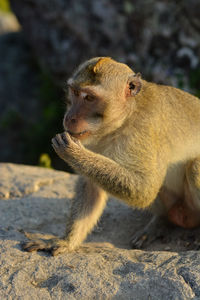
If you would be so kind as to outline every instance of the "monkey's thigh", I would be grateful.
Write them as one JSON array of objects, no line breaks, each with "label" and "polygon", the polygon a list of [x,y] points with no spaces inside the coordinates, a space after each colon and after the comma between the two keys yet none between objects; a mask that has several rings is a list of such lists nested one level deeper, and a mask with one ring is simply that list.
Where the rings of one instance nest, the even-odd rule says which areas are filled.
[{"label": "monkey's thigh", "polygon": [[169,220],[173,223],[179,226],[186,228],[194,228],[200,226],[200,156],[186,165],[186,177],[184,187],[184,199],[183,199],[172,206],[168,213]]}]

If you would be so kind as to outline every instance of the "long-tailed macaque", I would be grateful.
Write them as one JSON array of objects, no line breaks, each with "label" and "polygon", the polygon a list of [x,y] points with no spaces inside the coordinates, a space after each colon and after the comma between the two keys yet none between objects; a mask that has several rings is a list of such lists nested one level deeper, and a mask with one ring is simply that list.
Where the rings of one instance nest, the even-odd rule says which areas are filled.
[{"label": "long-tailed macaque", "polygon": [[192,228],[200,225],[200,102],[198,98],[176,88],[147,82],[126,65],[107,57],[98,57],[91,59],[80,65],[68,82],[67,110],[64,117],[64,133],[58,134],[52,140],[52,145],[57,154],[73,168],[81,176],[78,183],[76,196],[73,202],[64,237],[60,238],[31,240],[25,243],[23,247],[26,251],[43,250],[51,251],[53,255],[67,251],[71,251],[79,247],[97,222],[103,211],[109,194],[113,195],[134,208],[153,210],[157,213],[164,213],[172,223],[187,228]]}]

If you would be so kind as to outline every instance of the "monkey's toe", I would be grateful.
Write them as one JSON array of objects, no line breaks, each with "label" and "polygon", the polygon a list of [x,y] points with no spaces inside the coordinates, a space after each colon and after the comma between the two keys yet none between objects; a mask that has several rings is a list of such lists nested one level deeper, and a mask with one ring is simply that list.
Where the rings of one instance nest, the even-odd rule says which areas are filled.
[{"label": "monkey's toe", "polygon": [[40,244],[35,241],[36,242],[32,241],[30,242],[25,242],[21,243],[21,245],[22,249],[28,252],[36,251],[41,249],[41,248]]},{"label": "monkey's toe", "polygon": [[26,252],[31,252],[41,250],[45,250],[50,251],[51,247],[51,246],[48,242],[48,241],[40,239],[36,240],[32,240],[27,242],[23,242],[21,245],[23,250],[28,251]]},{"label": "monkey's toe", "polygon": [[48,239],[50,240],[42,239],[32,240],[21,244],[22,249],[28,252],[39,251],[45,251],[49,252],[54,256],[65,252],[68,250],[67,243],[66,241],[57,238],[55,239]]},{"label": "monkey's toe", "polygon": [[51,249],[51,252],[52,256],[56,256],[65,252],[68,252],[69,251],[68,247],[60,246],[56,247],[55,247]]},{"label": "monkey's toe", "polygon": [[134,249],[140,249],[145,245],[143,244],[147,241],[148,237],[147,234],[144,233],[143,235],[139,235],[132,237],[131,242],[130,240],[131,246]]}]

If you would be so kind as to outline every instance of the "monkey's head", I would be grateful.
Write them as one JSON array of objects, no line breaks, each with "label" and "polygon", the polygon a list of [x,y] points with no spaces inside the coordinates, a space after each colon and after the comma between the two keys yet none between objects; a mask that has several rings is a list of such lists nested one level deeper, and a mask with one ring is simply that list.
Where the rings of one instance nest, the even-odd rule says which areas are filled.
[{"label": "monkey's head", "polygon": [[141,74],[135,74],[127,65],[115,61],[108,57],[97,57],[89,60],[79,66],[67,83],[68,87],[67,108],[63,121],[64,129],[70,133],[73,136],[79,139],[85,144],[90,143],[97,139],[106,135],[120,127],[127,118],[130,113],[130,109],[134,104],[134,99],[141,89]]}]

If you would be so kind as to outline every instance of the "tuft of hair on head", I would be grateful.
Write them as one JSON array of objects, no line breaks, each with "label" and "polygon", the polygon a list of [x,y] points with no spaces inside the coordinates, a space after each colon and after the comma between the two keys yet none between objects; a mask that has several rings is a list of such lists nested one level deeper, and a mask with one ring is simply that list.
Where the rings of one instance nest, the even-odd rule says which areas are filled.
[{"label": "tuft of hair on head", "polygon": [[102,66],[103,65],[108,63],[113,60],[111,59],[113,58],[108,57],[101,57],[93,67],[93,71],[94,73],[98,73],[98,72]]}]

